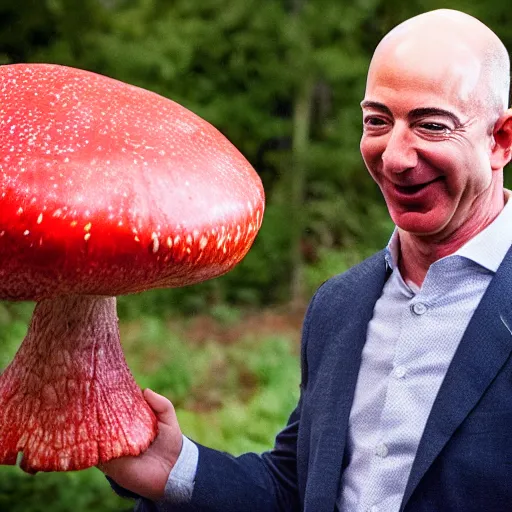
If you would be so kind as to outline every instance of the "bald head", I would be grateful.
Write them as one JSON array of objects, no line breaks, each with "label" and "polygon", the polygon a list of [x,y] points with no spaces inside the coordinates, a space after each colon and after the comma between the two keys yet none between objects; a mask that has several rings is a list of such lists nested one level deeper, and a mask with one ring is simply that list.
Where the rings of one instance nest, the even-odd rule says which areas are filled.
[{"label": "bald head", "polygon": [[495,33],[477,19],[462,12],[447,9],[443,9],[425,13],[405,21],[388,33],[379,44],[374,54],[369,72],[369,81],[378,65],[384,60],[388,63],[396,62],[399,66],[421,67],[436,74],[444,66],[454,87],[460,87],[460,101],[471,101],[485,108],[494,121],[508,108],[510,81],[510,62],[507,50]]}]

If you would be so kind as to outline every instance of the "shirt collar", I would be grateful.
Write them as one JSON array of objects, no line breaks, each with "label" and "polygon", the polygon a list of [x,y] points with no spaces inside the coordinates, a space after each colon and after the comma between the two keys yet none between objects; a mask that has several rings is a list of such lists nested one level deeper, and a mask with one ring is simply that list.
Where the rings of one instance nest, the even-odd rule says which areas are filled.
[{"label": "shirt collar", "polygon": [[512,226],[512,193],[505,189],[505,206],[496,219],[477,235],[460,248],[455,254],[466,258],[493,272],[496,272],[512,243],[512,231],[509,226]]},{"label": "shirt collar", "polygon": [[[504,208],[491,224],[490,224],[451,256],[457,255],[466,258],[491,271],[496,272],[512,243],[512,231],[509,226],[512,226],[512,200],[508,200],[512,197],[512,191],[504,190],[506,204]],[[386,248],[385,258],[387,265],[390,269],[394,269],[397,263],[400,249],[398,231],[396,226]]]},{"label": "shirt collar", "polygon": [[398,230],[396,226],[386,247],[385,258],[388,269],[394,269],[397,265],[399,253],[399,247],[400,249]]}]

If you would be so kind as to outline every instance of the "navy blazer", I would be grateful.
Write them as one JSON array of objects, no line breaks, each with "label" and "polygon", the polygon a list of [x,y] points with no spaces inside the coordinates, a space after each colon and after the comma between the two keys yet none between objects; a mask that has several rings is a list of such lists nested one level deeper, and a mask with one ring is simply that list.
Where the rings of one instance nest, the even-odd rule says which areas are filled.
[{"label": "navy blazer", "polygon": [[[250,454],[234,457],[199,445],[199,463],[192,499],[189,504],[157,509],[178,512],[202,511],[213,512],[255,512],[286,511],[335,512],[343,465],[348,421],[368,325],[388,274],[383,250],[345,273],[331,279],[322,285],[311,302],[304,321],[301,361],[302,375],[300,400],[287,425],[277,436],[274,449],[262,455]],[[401,506],[401,512],[512,512],[512,250],[510,250],[491,282],[465,332],[435,401],[418,448]],[[136,510],[143,511],[157,510],[149,500],[139,499]]]}]

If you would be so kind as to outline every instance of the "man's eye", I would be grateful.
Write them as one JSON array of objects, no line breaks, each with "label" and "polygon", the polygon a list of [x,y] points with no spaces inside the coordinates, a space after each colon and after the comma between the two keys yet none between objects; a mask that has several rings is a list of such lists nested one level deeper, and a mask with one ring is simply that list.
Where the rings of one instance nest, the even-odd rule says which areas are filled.
[{"label": "man's eye", "polygon": [[449,131],[449,128],[445,125],[438,123],[428,122],[430,123],[421,123],[420,126],[423,129],[434,132],[445,132]]},{"label": "man's eye", "polygon": [[384,119],[377,117],[372,116],[368,116],[363,119],[363,124],[368,127],[377,127],[386,125],[386,121]]}]

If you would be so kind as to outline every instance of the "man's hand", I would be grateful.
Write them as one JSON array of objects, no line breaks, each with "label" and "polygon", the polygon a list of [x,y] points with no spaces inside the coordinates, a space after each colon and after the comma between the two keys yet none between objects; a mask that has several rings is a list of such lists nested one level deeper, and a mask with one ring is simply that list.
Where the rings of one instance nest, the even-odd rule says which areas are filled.
[{"label": "man's hand", "polygon": [[163,498],[165,486],[170,472],[178,459],[182,446],[182,435],[172,403],[164,397],[146,388],[144,392],[144,397],[154,412],[158,420],[159,432],[156,438],[146,451],[138,456],[129,456],[121,457],[99,465],[98,468],[115,481],[119,485],[129,490],[154,501]]}]

